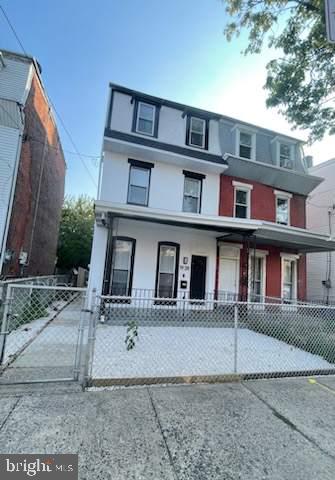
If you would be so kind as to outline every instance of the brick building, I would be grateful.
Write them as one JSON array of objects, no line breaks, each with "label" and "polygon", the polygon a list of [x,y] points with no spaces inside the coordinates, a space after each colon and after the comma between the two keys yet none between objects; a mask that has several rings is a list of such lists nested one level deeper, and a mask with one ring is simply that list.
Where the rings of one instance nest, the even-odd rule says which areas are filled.
[{"label": "brick building", "polygon": [[64,197],[65,161],[54,117],[41,78],[41,68],[35,59],[27,56],[2,50],[0,54],[0,189],[1,193],[0,216],[0,272],[3,277],[46,275],[54,273],[61,209]]}]

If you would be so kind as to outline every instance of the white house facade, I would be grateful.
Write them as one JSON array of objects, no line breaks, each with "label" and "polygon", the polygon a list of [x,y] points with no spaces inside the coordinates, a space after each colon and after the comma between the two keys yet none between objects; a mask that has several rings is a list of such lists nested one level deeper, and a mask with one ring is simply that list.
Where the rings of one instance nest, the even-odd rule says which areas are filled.
[{"label": "white house facade", "polygon": [[89,288],[105,295],[130,296],[139,291],[156,298],[176,298],[202,299],[210,293],[216,298],[226,294],[242,297],[285,296],[290,299],[305,296],[305,253],[312,251],[327,251],[335,248],[335,242],[330,242],[327,236],[305,230],[305,198],[322,180],[308,173],[301,155],[300,141],[214,113],[155,97],[120,86],[111,84],[100,169],[99,189],[95,209],[96,219],[90,269]]}]

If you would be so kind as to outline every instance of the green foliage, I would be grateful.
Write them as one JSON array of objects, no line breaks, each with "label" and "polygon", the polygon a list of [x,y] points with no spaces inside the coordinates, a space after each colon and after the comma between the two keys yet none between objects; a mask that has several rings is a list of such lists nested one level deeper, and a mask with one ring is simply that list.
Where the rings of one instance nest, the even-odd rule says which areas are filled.
[{"label": "green foliage", "polygon": [[125,340],[126,347],[128,351],[133,349],[134,348],[136,344],[136,340],[138,339],[138,326],[137,321],[133,320],[128,322],[127,327],[126,339]]},{"label": "green foliage", "polygon": [[58,251],[58,267],[62,270],[67,271],[74,267],[80,267],[87,268],[90,261],[90,254],[93,237],[94,215],[93,200],[83,194],[77,198],[69,197],[65,199],[62,211],[62,216],[60,228]]},{"label": "green foliage", "polygon": [[326,133],[335,134],[335,45],[327,42],[324,8],[324,0],[225,0],[226,11],[232,20],[226,25],[225,32],[227,40],[239,35],[243,30],[247,30],[249,43],[243,54],[260,53],[264,43],[278,51],[278,57],[268,63],[265,87],[268,92],[267,107],[278,107],[280,111],[294,127],[308,130],[310,142],[321,139]]}]

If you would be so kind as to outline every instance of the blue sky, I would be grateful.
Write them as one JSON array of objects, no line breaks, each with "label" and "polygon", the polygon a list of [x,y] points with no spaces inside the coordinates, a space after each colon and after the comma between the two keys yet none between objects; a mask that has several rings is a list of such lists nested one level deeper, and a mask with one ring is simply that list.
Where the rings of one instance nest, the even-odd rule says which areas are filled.
[{"label": "blue sky", "polygon": [[[290,134],[290,128],[282,117],[274,110],[266,110],[264,103],[266,95],[262,88],[265,78],[265,64],[273,55],[267,50],[261,55],[244,57],[240,53],[247,39],[243,36],[229,44],[222,35],[226,20],[223,3],[219,0],[98,0],[94,2],[86,0],[29,1],[15,0],[0,0],[16,29],[27,52],[37,58],[43,67],[42,75],[48,93],[60,113],[80,152],[90,155],[100,155],[109,80],[152,94],[223,113]],[[96,188],[77,155],[66,152],[67,170],[66,193],[76,195],[83,193],[95,196]],[[306,151],[315,155],[317,163],[333,156],[335,152],[334,139],[326,139]],[[0,48],[20,51],[19,45],[0,14]],[[85,161],[93,176],[97,179],[98,171],[98,160],[85,157]],[[73,152],[73,148],[58,122],[64,150]],[[295,131],[294,135],[304,139],[307,134]]]}]

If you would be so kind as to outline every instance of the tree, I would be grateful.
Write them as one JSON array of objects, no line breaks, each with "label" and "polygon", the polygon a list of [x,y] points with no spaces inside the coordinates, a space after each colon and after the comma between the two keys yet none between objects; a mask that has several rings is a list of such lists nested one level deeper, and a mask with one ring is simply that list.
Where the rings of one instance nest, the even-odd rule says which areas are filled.
[{"label": "tree", "polygon": [[231,18],[225,29],[226,38],[230,40],[241,33],[245,28],[248,32],[248,45],[243,54],[260,53],[264,44],[279,51],[279,56],[267,64],[267,76],[265,86],[268,92],[267,107],[279,107],[279,110],[294,127],[309,130],[309,142],[321,139],[326,133],[335,134],[335,45],[327,42],[324,8],[324,0],[225,0],[226,11]]},{"label": "tree", "polygon": [[68,270],[74,267],[80,267],[87,268],[90,261],[90,257],[93,235],[94,217],[93,200],[83,194],[77,198],[71,197],[66,197],[62,210],[62,215],[60,227],[58,251],[58,267],[62,270]]}]

